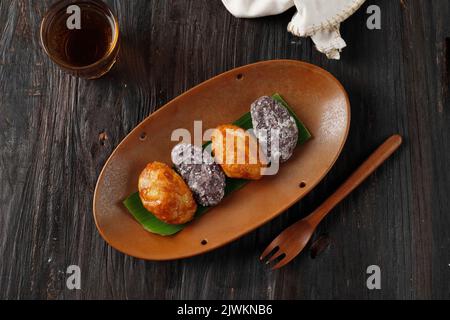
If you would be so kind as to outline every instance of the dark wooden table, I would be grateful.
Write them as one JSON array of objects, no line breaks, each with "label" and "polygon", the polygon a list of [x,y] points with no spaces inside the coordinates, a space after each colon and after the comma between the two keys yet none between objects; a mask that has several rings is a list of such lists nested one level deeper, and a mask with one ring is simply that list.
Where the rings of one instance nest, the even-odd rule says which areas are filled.
[{"label": "dark wooden table", "polygon": [[[251,20],[236,19],[226,11],[219,0],[114,0],[108,1],[119,17],[123,40],[120,62],[108,76],[96,81],[80,80],[67,75],[49,61],[40,46],[38,34],[40,20],[52,1],[0,0],[0,298],[77,299],[81,298],[232,299],[307,299],[356,298],[369,299],[450,298],[450,113],[449,106],[450,2],[446,0],[368,0],[361,10],[342,26],[342,34],[349,44],[340,61],[330,61],[315,50],[309,40],[295,38],[285,31],[294,10],[278,16]],[[193,86],[229,69],[257,61],[278,58],[299,59],[319,65],[334,74],[348,90],[352,105],[352,126],[346,147],[331,173],[309,196],[273,221],[230,245],[205,255],[174,262],[147,262],[126,256],[109,247],[98,234],[92,216],[92,198],[97,177],[108,156],[129,131],[153,111]],[[335,210],[320,227],[315,238],[323,235],[331,241],[331,247],[313,260],[309,251],[279,272],[271,272],[258,261],[259,254],[278,233],[317,206],[391,133],[401,133],[406,142],[397,154]],[[369,31],[366,27],[366,7],[378,3],[382,14],[382,30]],[[67,266],[80,265],[82,273],[81,291],[66,289]],[[366,286],[368,265],[380,265],[382,289],[369,291]]]}]

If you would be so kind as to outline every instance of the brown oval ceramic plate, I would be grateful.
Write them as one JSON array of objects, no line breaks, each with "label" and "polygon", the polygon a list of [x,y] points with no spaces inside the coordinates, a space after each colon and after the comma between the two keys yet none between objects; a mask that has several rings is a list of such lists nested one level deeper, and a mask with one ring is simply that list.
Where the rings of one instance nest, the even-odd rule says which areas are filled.
[{"label": "brown oval ceramic plate", "polygon": [[[232,70],[203,83],[173,100],[146,119],[131,132],[115,150],[102,170],[96,187],[93,206],[95,222],[100,233],[111,246],[122,252],[135,257],[152,260],[168,260],[194,256],[222,246],[257,228],[277,216],[303,197],[320,182],[336,161],[345,143],[350,123],[350,107],[347,95],[343,87],[331,74],[316,66],[298,61],[278,60],[253,64]],[[281,166],[279,173],[275,176],[268,176],[257,182],[252,182],[229,196],[219,205],[197,219],[175,236],[165,237],[149,233],[126,210],[122,202],[126,197],[137,190],[137,180],[142,169],[151,161],[171,162],[171,151],[176,143],[171,141],[172,131],[178,128],[186,128],[193,131],[194,121],[203,120],[203,130],[234,121],[249,111],[251,103],[259,96],[280,93],[312,133],[313,138],[303,146],[298,147],[293,157]]]}]

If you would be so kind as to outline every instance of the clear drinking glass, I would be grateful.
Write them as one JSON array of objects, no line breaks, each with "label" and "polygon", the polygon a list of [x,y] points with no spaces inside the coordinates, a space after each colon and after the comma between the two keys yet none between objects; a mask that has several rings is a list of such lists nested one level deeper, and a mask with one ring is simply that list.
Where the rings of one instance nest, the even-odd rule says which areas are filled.
[{"label": "clear drinking glass", "polygon": [[51,7],[42,20],[40,32],[42,46],[50,59],[63,69],[76,76],[88,79],[96,79],[107,73],[116,62],[119,51],[119,27],[117,19],[107,4],[99,0],[63,0],[56,3]]}]

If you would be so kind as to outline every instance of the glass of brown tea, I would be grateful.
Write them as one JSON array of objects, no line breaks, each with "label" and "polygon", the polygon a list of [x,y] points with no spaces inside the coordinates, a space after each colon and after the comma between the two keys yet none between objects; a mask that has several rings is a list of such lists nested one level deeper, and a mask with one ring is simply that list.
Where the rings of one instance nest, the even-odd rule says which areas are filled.
[{"label": "glass of brown tea", "polygon": [[76,76],[89,79],[96,79],[107,73],[115,63],[119,50],[119,28],[117,19],[111,10],[102,0],[63,0],[54,4],[46,14],[42,21],[40,33],[42,46],[49,57],[63,69]]}]

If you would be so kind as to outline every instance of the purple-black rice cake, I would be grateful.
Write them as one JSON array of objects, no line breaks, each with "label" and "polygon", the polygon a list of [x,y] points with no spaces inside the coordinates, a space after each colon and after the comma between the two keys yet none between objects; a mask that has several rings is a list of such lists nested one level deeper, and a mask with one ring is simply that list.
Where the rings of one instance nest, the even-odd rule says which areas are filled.
[{"label": "purple-black rice cake", "polygon": [[178,173],[181,175],[193,193],[198,204],[207,207],[216,205],[223,199],[225,192],[225,176],[220,166],[216,163],[211,155],[203,151],[201,147],[195,146],[191,144],[178,144],[172,151],[172,160]]},{"label": "purple-black rice cake", "polygon": [[[281,162],[285,162],[291,157],[298,142],[298,128],[294,119],[286,108],[280,103],[274,99],[268,96],[263,96],[256,100],[251,106],[251,115],[254,132],[259,141],[261,146],[265,152],[267,157],[272,161],[278,157]],[[279,141],[278,146],[271,146],[275,140],[271,133],[278,132]]]}]

